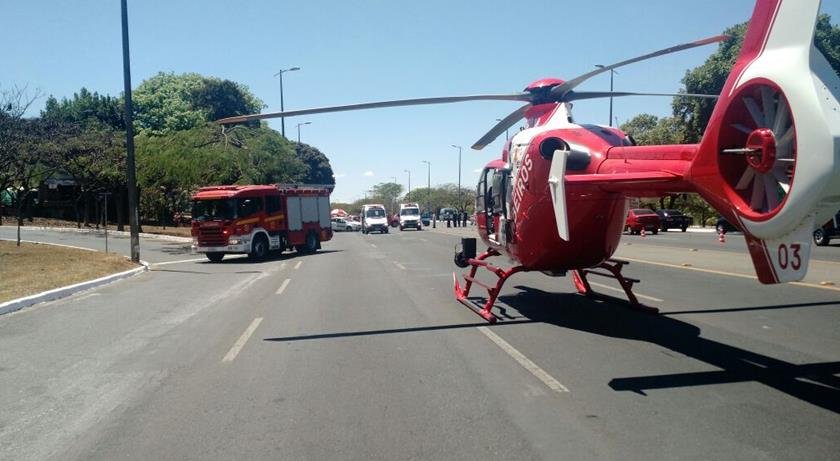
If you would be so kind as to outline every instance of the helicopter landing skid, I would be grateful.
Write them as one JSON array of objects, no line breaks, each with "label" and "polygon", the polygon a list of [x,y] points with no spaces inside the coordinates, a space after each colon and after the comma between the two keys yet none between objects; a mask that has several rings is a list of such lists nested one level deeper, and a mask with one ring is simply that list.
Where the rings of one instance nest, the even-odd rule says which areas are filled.
[{"label": "helicopter landing skid", "polygon": [[[489,264],[485,259],[491,256],[496,256],[500,254],[496,251],[491,249],[479,255],[477,258],[468,259],[468,263],[471,267],[469,274],[465,274],[464,278],[466,282],[464,287],[462,288],[458,280],[457,276],[453,271],[454,291],[456,299],[467,307],[490,323],[495,323],[499,318],[492,313],[492,309],[503,285],[508,278],[516,273],[526,270],[523,266],[516,266],[506,270]],[[474,283],[488,290],[488,297],[483,307],[475,303],[468,298],[470,290]],[[479,267],[483,267],[499,278],[494,287],[476,280],[475,275]]]},{"label": "helicopter landing skid", "polygon": [[[658,309],[653,307],[647,306],[640,303],[632,291],[632,286],[640,280],[626,277],[621,274],[622,267],[630,263],[626,261],[614,259],[610,259],[592,268],[576,270],[572,272],[574,284],[579,293],[592,297],[603,296],[592,289],[586,275],[596,275],[617,280],[627,296],[629,302],[629,306],[633,309],[648,313],[659,313]],[[605,269],[607,272],[598,271],[597,269]]]}]

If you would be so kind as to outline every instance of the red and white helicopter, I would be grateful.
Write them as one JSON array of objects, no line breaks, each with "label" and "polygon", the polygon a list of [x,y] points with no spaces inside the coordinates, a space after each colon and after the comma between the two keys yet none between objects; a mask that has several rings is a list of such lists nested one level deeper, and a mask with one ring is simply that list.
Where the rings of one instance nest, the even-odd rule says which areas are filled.
[{"label": "red and white helicopter", "polygon": [[[463,288],[455,277],[455,297],[491,323],[498,319],[491,311],[504,282],[518,271],[539,271],[555,276],[571,271],[576,288],[583,294],[594,295],[586,276],[603,275],[618,279],[633,307],[656,311],[640,304],[632,293],[633,280],[621,276],[623,262],[611,259],[620,241],[629,197],[653,197],[671,193],[698,192],[728,220],[742,229],[760,282],[768,284],[801,280],[807,272],[812,230],[840,207],[840,79],[812,42],[820,0],[757,0],[741,51],[720,95],[700,144],[637,146],[617,128],[574,123],[570,102],[583,99],[650,94],[619,92],[574,92],[575,87],[594,76],[627,64],[727,39],[718,36],[669,48],[607,66],[566,81],[551,78],[534,81],[522,93],[409,99],[231,117],[218,121],[225,124],[277,117],[374,108],[484,100],[512,100],[526,103],[501,121],[472,146],[480,150],[524,117],[528,128],[516,133],[504,147],[501,158],[490,162],[482,172],[477,188],[476,219],[479,235],[489,249],[476,257],[474,239],[464,239],[465,250],[456,255],[456,264],[471,268]],[[474,283],[489,291],[483,307],[467,299]],[[505,254],[517,264],[507,270],[488,263],[488,258]],[[477,269],[485,268],[499,279],[488,286],[476,280]]]}]

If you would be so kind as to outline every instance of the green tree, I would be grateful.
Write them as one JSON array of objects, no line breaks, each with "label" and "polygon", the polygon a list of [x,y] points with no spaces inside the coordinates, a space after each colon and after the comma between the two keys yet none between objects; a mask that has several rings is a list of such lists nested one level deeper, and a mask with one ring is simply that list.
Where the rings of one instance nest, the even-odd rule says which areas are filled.
[{"label": "green tree", "polygon": [[321,151],[314,147],[304,143],[294,143],[294,148],[297,158],[306,166],[307,170],[302,182],[309,184],[335,184],[333,173],[329,160]]},{"label": "green tree", "polygon": [[[723,34],[731,35],[732,39],[721,43],[716,51],[701,65],[687,72],[682,81],[686,93],[719,94],[722,89],[740,51],[746,29],[746,22],[726,29]],[[701,138],[715,105],[715,101],[707,99],[675,97],[672,104],[674,115],[684,128],[685,142],[698,142]],[[826,57],[833,68],[840,76],[840,27],[832,26],[828,15],[823,14],[819,16],[816,26],[815,37],[815,45]]]},{"label": "green tree", "polygon": [[244,86],[237,83],[212,77],[206,77],[196,73],[175,74],[161,72],[141,83],[133,93],[136,114],[135,123],[138,134],[157,135],[200,127],[207,122],[230,116],[259,112],[265,105]]},{"label": "green tree", "polygon": [[620,129],[629,135],[640,145],[680,144],[684,142],[685,138],[680,120],[674,117],[667,117],[659,118],[650,114],[640,114],[621,125]]},{"label": "green tree", "polygon": [[104,95],[100,95],[96,92],[92,93],[84,87],[70,99],[64,98],[59,102],[53,95],[47,99],[45,107],[41,112],[41,117],[47,120],[63,123],[77,123],[86,126],[107,127],[113,130],[125,131],[123,101],[119,98]]},{"label": "green tree", "polygon": [[206,123],[201,126],[188,130],[173,132],[165,136],[139,135],[136,140],[138,185],[140,189],[141,207],[145,218],[167,223],[173,213],[185,209],[191,195],[197,188],[209,185],[232,184],[258,184],[292,182],[300,182],[306,173],[306,166],[296,158],[289,142],[278,133],[268,128],[248,128],[242,125],[222,132],[216,124]]}]

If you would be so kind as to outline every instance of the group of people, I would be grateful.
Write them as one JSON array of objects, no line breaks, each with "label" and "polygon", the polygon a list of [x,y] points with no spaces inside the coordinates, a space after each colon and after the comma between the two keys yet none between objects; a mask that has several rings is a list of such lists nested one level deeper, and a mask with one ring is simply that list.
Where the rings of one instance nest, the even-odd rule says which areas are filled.
[{"label": "group of people", "polygon": [[466,211],[457,213],[445,215],[445,219],[448,227],[467,227],[469,214]]}]

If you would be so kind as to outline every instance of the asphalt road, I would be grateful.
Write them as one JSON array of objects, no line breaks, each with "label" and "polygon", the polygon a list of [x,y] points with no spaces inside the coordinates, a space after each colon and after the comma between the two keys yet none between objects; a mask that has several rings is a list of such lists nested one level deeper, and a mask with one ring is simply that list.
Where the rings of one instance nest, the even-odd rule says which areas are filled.
[{"label": "asphalt road", "polygon": [[[830,459],[840,451],[840,289],[815,283],[765,287],[741,272],[744,255],[728,246],[705,248],[692,240],[700,234],[661,233],[669,239],[626,237],[618,255],[631,261],[626,274],[643,280],[636,288],[642,302],[661,308],[659,315],[637,313],[617,301],[594,300],[575,294],[569,279],[527,273],[513,276],[497,302],[505,311],[505,321],[491,327],[452,299],[452,255],[458,236],[425,230],[383,235],[339,234],[316,255],[296,256],[293,252],[260,264],[236,257],[212,265],[189,253],[186,244],[143,240],[141,256],[153,264],[150,272],[104,287],[0,317],[0,459],[456,459],[667,458]],[[44,233],[26,236],[85,246],[102,244],[94,235]],[[603,280],[594,288],[616,296],[614,282]],[[837,255],[818,256],[830,268]]]}]

